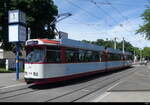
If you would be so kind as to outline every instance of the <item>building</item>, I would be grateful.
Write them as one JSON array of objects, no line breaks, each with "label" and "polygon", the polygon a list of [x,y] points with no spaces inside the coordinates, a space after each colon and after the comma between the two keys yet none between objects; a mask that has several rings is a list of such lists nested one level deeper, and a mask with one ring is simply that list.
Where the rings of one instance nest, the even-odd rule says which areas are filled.
[{"label": "building", "polygon": [[[5,68],[7,69],[5,70],[14,69],[16,68],[16,59],[15,61],[16,58],[15,53],[11,51],[5,51],[2,49],[0,49],[0,67]],[[25,52],[23,50],[22,54],[24,55],[20,57],[20,62],[19,60],[20,64],[20,69],[23,69],[24,67],[24,62]]]}]

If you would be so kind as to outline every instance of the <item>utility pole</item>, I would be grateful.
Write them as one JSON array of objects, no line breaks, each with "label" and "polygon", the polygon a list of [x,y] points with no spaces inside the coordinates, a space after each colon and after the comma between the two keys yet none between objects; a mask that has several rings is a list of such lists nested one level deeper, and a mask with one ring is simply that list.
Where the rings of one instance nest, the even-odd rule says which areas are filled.
[{"label": "utility pole", "polygon": [[7,28],[8,22],[8,12],[7,5],[8,1],[6,0],[5,0],[4,5],[4,21],[2,26],[3,38],[4,41],[7,41],[7,39],[8,33],[7,35],[8,31],[8,26]]},{"label": "utility pole", "polygon": [[9,23],[8,27],[9,33],[8,31],[9,37],[9,39],[8,37],[10,43],[12,43],[16,44],[16,80],[19,80],[19,74],[20,70],[19,63],[20,58],[19,57],[20,48],[20,44],[26,41],[26,18],[25,13],[19,10],[9,10],[9,11],[8,15],[9,13],[8,23]]},{"label": "utility pole", "polygon": [[125,52],[124,49],[124,36],[123,39],[122,50],[123,54]]},{"label": "utility pole", "polygon": [[134,64],[135,62],[135,48],[134,50]]},{"label": "utility pole", "polygon": [[114,49],[116,49],[116,36],[114,39]]},{"label": "utility pole", "polygon": [[30,39],[31,31],[31,30],[28,26],[28,41]]},{"label": "utility pole", "polygon": [[142,60],[142,49],[140,49],[140,63]]}]

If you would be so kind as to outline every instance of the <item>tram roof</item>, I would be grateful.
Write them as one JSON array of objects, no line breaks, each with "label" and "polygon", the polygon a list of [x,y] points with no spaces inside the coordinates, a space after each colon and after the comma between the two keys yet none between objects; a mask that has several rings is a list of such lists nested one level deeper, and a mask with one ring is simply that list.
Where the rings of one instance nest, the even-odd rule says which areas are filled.
[{"label": "tram roof", "polygon": [[[56,45],[70,47],[74,48],[78,48],[90,50],[99,51],[104,51],[105,48],[102,46],[100,46],[96,45],[83,42],[75,40],[64,38],[62,39],[31,39],[26,41],[26,45],[37,45],[35,44],[42,45]],[[108,48],[107,47],[108,52],[122,54],[122,51],[118,49]],[[128,55],[132,55],[131,54],[130,52],[124,52],[124,54]]]}]

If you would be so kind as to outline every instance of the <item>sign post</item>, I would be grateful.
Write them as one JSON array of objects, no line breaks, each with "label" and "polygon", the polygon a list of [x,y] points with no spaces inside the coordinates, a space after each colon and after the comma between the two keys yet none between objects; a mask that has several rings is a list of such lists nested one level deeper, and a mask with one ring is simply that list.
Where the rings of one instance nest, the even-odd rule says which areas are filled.
[{"label": "sign post", "polygon": [[16,43],[16,80],[19,80],[19,70],[20,72],[19,67],[19,43]]},{"label": "sign post", "polygon": [[9,42],[15,43],[16,45],[16,80],[19,80],[19,70],[20,72],[19,68],[20,70],[19,65],[19,54],[20,48],[19,50],[20,44],[21,43],[26,41],[26,32],[27,34],[26,29],[26,18],[25,13],[21,12],[23,11],[17,10],[10,10],[9,13],[9,20],[8,18],[9,24],[8,28],[9,30]]}]

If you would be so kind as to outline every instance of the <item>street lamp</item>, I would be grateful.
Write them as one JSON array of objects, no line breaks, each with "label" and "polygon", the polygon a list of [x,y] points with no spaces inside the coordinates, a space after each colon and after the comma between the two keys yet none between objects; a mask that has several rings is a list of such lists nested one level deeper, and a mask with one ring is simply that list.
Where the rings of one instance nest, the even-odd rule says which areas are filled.
[{"label": "street lamp", "polygon": [[124,50],[124,36],[123,39],[122,49],[123,55],[125,51]]},{"label": "street lamp", "polygon": [[140,63],[142,60],[142,49],[140,49]]},{"label": "street lamp", "polygon": [[114,49],[116,49],[116,41],[117,37],[115,37],[114,40]]}]

